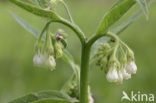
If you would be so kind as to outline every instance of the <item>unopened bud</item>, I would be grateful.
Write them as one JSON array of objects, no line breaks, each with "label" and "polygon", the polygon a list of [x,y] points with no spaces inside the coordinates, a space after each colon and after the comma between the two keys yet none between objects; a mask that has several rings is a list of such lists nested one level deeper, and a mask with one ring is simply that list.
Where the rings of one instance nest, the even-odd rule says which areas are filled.
[{"label": "unopened bud", "polygon": [[63,51],[62,50],[63,46],[62,46],[61,42],[58,42],[56,41],[54,46],[55,50],[55,57],[58,58],[62,56],[63,55]]}]

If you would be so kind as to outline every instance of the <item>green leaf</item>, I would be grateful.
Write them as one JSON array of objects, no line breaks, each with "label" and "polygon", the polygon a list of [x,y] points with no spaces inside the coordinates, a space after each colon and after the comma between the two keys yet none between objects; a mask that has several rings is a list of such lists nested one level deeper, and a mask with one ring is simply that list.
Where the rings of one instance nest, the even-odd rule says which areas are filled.
[{"label": "green leaf", "polygon": [[100,25],[96,33],[96,35],[102,35],[106,33],[111,25],[112,25],[117,21],[131,8],[136,2],[135,0],[121,0],[123,1],[119,0],[121,1],[119,2],[115,5],[107,12],[102,20]]},{"label": "green leaf", "polygon": [[40,34],[40,32],[30,25],[25,21],[15,14],[16,13],[11,12],[10,13],[14,18],[24,29],[32,34],[34,35],[32,36],[36,36],[34,37],[38,38]]},{"label": "green leaf", "polygon": [[42,9],[43,8],[47,8],[50,0],[36,0]]},{"label": "green leaf", "polygon": [[[137,19],[142,15],[143,11],[143,10],[138,11],[136,14],[135,14],[129,18],[129,19],[119,26],[109,31],[112,32],[113,32],[113,33],[118,35],[122,32],[128,27]],[[148,3],[148,7],[152,2],[152,0],[150,0]]]},{"label": "green leaf", "polygon": [[74,103],[67,100],[55,99],[45,99],[43,100],[36,101],[34,102],[30,102],[33,103]]},{"label": "green leaf", "polygon": [[126,21],[117,27],[111,30],[110,31],[118,35],[122,32],[128,27],[137,19],[141,16],[142,12],[143,11],[140,11],[138,12],[131,17]]},{"label": "green leaf", "polygon": [[30,2],[34,4],[39,5],[37,1],[38,0],[27,0]]},{"label": "green leaf", "polygon": [[[67,103],[71,103],[75,101],[75,99],[73,99],[66,94],[62,92],[58,91],[41,91],[43,92],[32,93],[27,95],[14,100],[8,103],[33,103],[37,101],[41,101],[47,99],[53,100],[68,101]],[[65,103],[63,102],[55,102],[58,103]],[[43,102],[36,102],[39,103],[45,103]],[[45,102],[48,103],[50,102]]]},{"label": "green leaf", "polygon": [[44,17],[53,21],[61,21],[60,17],[56,15],[53,11],[50,11],[38,8],[23,2],[18,0],[10,0],[11,2],[22,8],[27,11],[32,13],[41,17]]},{"label": "green leaf", "polygon": [[147,20],[148,20],[149,16],[149,14],[147,2],[146,0],[136,0],[138,4],[139,4],[143,11],[145,15]]}]

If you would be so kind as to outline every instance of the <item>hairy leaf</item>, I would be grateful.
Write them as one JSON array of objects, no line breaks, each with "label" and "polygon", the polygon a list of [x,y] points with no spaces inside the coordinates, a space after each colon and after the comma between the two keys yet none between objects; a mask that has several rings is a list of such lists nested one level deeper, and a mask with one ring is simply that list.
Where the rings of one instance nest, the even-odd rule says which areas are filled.
[{"label": "hairy leaf", "polygon": [[43,8],[47,8],[50,0],[36,0],[42,9]]},{"label": "hairy leaf", "polygon": [[131,25],[135,20],[141,16],[142,12],[143,11],[140,11],[138,12],[131,17],[126,21],[120,25],[115,28],[111,30],[110,31],[118,35],[122,32],[128,27],[130,26],[128,25]]},{"label": "hairy leaf", "polygon": [[16,13],[10,12],[11,14],[20,25],[26,30],[32,34],[37,38],[39,37],[40,33],[40,32],[30,25],[25,21],[15,14]]},{"label": "hairy leaf", "polygon": [[[112,32],[118,35],[122,32],[128,27],[137,19],[140,17],[143,12],[143,10],[138,11],[136,14],[135,14],[129,18],[129,19],[119,26],[109,31]],[[150,0],[148,3],[148,7],[152,2],[152,0]]]},{"label": "hairy leaf", "polygon": [[[39,101],[45,99],[57,100],[61,100],[64,101],[62,100],[69,101],[66,103],[72,103],[73,101],[73,99],[71,98],[66,94],[62,92],[58,91],[45,91],[41,92],[33,93],[27,95],[14,100],[8,103],[32,103],[36,101]],[[57,102],[60,103],[65,103],[63,102]],[[41,102],[36,102],[39,103]]]},{"label": "hairy leaf", "polygon": [[145,15],[147,20],[148,20],[149,15],[147,2],[146,0],[136,0],[137,2],[141,7]]},{"label": "hairy leaf", "polygon": [[32,13],[41,17],[44,17],[51,20],[56,21],[61,21],[61,18],[60,20],[59,16],[56,15],[53,11],[49,11],[35,7],[31,5],[30,5],[18,0],[10,0],[11,2],[24,9],[27,11]]},{"label": "hairy leaf", "polygon": [[27,0],[30,2],[34,4],[39,5],[37,1],[38,0]]},{"label": "hairy leaf", "polygon": [[111,25],[115,23],[117,21],[130,9],[136,2],[135,0],[120,0],[120,2],[119,2],[115,5],[107,12],[102,20],[100,25],[96,33],[96,35],[102,35],[106,33]]}]

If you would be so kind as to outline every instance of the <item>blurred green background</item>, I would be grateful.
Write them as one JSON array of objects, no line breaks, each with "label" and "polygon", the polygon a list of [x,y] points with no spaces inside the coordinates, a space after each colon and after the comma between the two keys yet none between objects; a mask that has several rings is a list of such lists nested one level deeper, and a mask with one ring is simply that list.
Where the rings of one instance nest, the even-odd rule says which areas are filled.
[{"label": "blurred green background", "polygon": [[[0,103],[6,103],[11,100],[25,94],[42,90],[59,90],[65,82],[70,76],[72,72],[72,70],[68,64],[61,59],[57,60],[57,65],[56,70],[52,72],[48,70],[41,68],[34,67],[32,62],[33,56],[33,50],[34,44],[36,40],[33,36],[22,28],[13,18],[8,12],[9,10],[13,11],[34,26],[39,29],[43,28],[44,23],[45,25],[45,20],[35,16],[21,9],[5,0],[0,0]],[[136,75],[133,75],[131,79],[126,81],[122,85],[112,84],[107,82],[104,73],[97,67],[93,65],[91,69],[90,76],[90,83],[94,98],[95,98],[95,103],[121,103],[122,92],[123,90],[129,93],[133,90],[135,92],[147,93],[147,94],[151,93],[156,94],[156,11],[156,3],[153,3],[149,9],[150,13],[150,18],[148,22],[146,21],[144,16],[142,16],[125,31],[124,31],[120,37],[134,50],[136,58],[136,62],[138,66],[138,71]],[[98,25],[101,18],[107,10],[111,7],[112,3],[117,0],[69,0],[68,4],[71,10],[73,17],[76,22],[88,36],[94,33]],[[69,51],[73,54],[77,63],[79,63],[80,48],[80,44],[74,33],[69,30],[69,29],[57,24],[52,26],[55,28],[65,28],[69,35],[68,42],[68,47]],[[64,15],[64,11],[62,9],[58,10],[60,14]],[[132,12],[137,10],[135,9],[130,11]]]}]

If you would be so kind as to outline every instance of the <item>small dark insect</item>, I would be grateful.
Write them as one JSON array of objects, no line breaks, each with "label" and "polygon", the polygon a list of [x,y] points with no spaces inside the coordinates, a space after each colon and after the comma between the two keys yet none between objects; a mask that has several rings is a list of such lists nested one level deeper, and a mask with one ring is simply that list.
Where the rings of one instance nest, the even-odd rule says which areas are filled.
[{"label": "small dark insect", "polygon": [[112,42],[117,42],[113,39],[109,40]]},{"label": "small dark insect", "polygon": [[63,39],[63,35],[62,34],[58,34],[56,37],[56,41],[57,39],[58,41],[62,39]]}]

